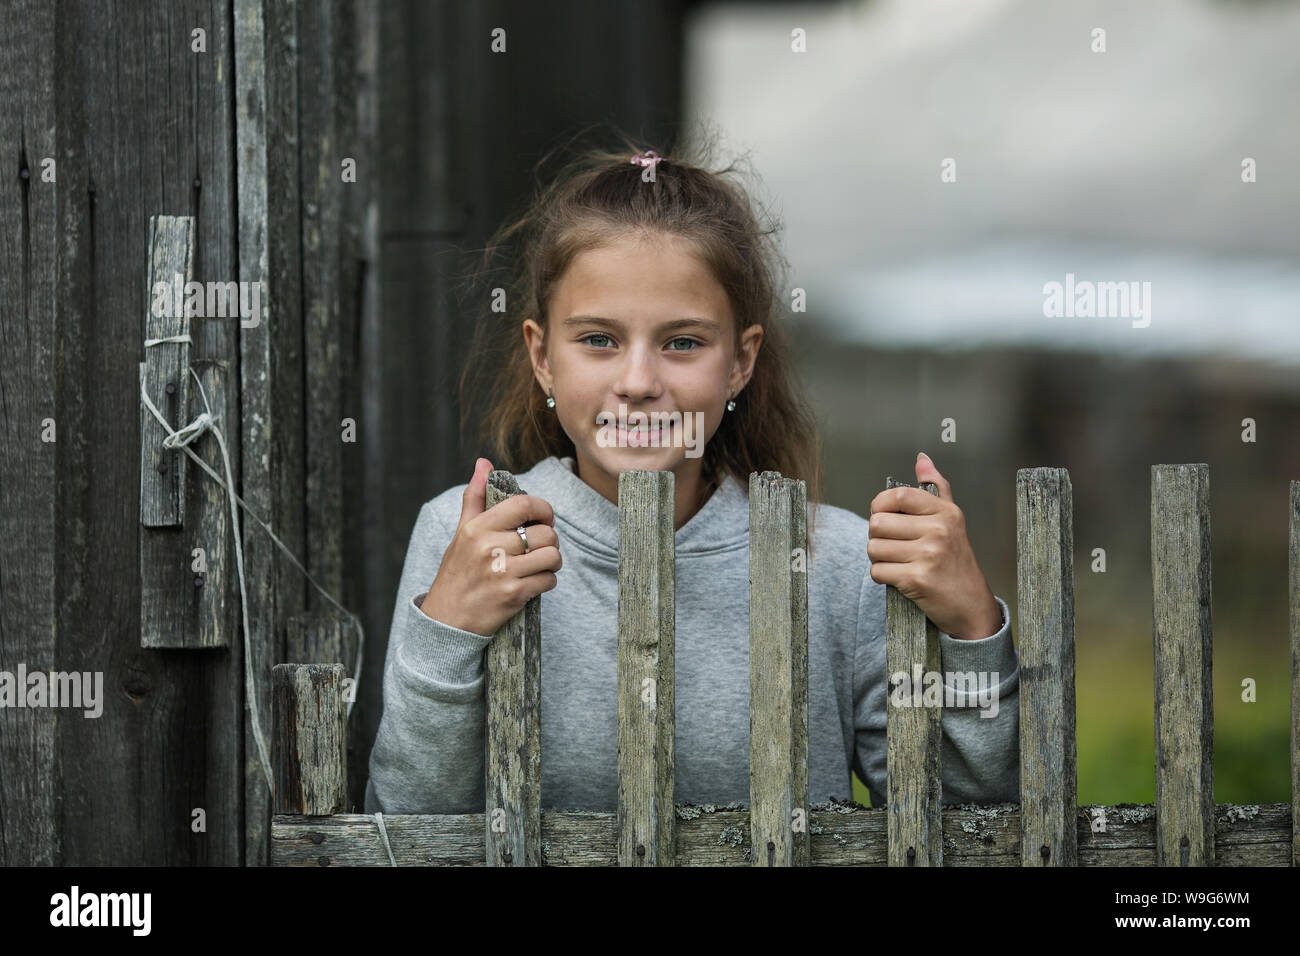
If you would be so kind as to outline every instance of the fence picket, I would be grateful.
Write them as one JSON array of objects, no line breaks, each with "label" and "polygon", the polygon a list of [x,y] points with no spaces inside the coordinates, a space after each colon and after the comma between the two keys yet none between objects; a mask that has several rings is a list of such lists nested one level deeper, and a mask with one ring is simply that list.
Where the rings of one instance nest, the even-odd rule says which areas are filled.
[{"label": "fence picket", "polygon": [[1291,669],[1291,728],[1290,733],[1292,789],[1292,865],[1300,868],[1300,481],[1292,481],[1290,485],[1289,510],[1289,602]]},{"label": "fence picket", "polygon": [[1153,592],[1157,846],[1157,866],[1213,866],[1215,858],[1213,779],[1212,635],[1209,492],[1208,464],[1152,465],[1151,490],[1151,553]]},{"label": "fence picket", "polygon": [[273,698],[273,764],[275,779],[273,813],[326,816],[344,812],[347,808],[346,710],[343,699],[344,670],[341,664],[312,664],[287,663],[275,665],[272,672]]},{"label": "fence picket", "polygon": [[1024,866],[1077,866],[1077,807],[1073,541],[1072,487],[1068,471],[1060,468],[1020,469],[1017,474],[1017,595],[1018,613],[1020,784],[1023,834],[1021,860]]},{"label": "fence picket", "polygon": [[674,678],[675,614],[675,477],[671,471],[624,470],[619,475],[618,638],[618,864],[625,866],[674,866],[676,851],[676,820],[674,806],[675,685]]},{"label": "fence picket", "polygon": [[[485,832],[487,865],[541,866],[541,847],[540,632],[540,594],[529,599],[523,608],[497,630],[485,654]],[[485,503],[488,509],[507,498],[524,493],[510,472],[496,469],[489,474]]]},{"label": "fence picket", "polygon": [[[942,785],[941,775],[942,707],[898,706],[887,700],[887,778],[888,860],[890,866],[943,866],[941,799]],[[891,698],[896,688],[895,674],[906,674],[905,689],[920,695],[924,688],[916,683],[927,673],[941,670],[941,655],[937,630],[917,605],[891,585],[886,588],[886,667]],[[911,486],[888,477],[887,488]],[[934,483],[922,483],[921,488],[932,494],[938,494]]]},{"label": "fence picket", "polygon": [[805,482],[767,471],[750,475],[750,531],[749,554],[750,602],[750,814],[751,864],[757,866],[808,866],[810,861],[807,761],[808,743],[807,495]]}]

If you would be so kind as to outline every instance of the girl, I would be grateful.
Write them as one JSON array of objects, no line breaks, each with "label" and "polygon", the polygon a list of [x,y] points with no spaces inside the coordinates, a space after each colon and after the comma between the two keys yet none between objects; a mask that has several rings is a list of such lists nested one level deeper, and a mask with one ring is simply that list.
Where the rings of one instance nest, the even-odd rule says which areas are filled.
[{"label": "girl", "polygon": [[[675,476],[676,624],[676,802],[749,803],[748,480],[752,471],[774,470],[806,481],[809,500],[809,798],[851,797],[851,769],[866,783],[874,806],[884,806],[886,782],[885,584],[893,584],[918,604],[941,631],[943,670],[991,680],[979,706],[947,706],[944,711],[943,802],[1018,800],[1018,674],[1006,603],[991,593],[970,548],[948,485],[926,456],[918,456],[916,477],[939,485],[939,498],[913,487],[886,490],[871,503],[872,519],[816,502],[820,488],[816,421],[795,385],[777,306],[777,254],[742,188],[719,173],[627,144],[623,151],[588,153],[565,170],[524,217],[498,234],[489,251],[516,234],[524,240],[510,295],[509,335],[482,329],[470,366],[496,375],[487,416],[496,466],[514,471],[524,493],[485,509],[485,486],[494,462],[479,457],[471,480],[433,498],[420,509],[401,576],[385,664],[383,713],[370,762],[366,812],[455,813],[484,811],[483,652],[495,631],[536,595],[542,594],[542,804],[545,809],[615,810],[617,785],[616,709],[618,478],[621,469],[671,470]],[[616,427],[646,412],[650,427]],[[495,339],[508,347],[499,358],[484,345]],[[666,426],[655,413],[679,412]],[[505,570],[492,570],[504,550]]]}]

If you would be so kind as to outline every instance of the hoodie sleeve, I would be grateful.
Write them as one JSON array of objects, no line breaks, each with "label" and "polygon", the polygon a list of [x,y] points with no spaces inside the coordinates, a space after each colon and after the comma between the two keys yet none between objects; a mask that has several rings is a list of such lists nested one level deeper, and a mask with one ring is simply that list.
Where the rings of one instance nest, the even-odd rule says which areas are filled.
[{"label": "hoodie sleeve", "polygon": [[[1003,616],[1003,626],[994,634],[981,640],[960,640],[939,632],[945,703],[951,697],[956,706],[945,706],[942,717],[941,773],[942,785],[941,804],[1019,802],[1018,659],[1011,639],[1009,609],[1005,601],[995,595]],[[860,597],[854,680],[854,698],[856,738],[853,769],[868,787],[873,807],[885,807],[887,788],[887,719],[888,691],[886,671],[885,586],[871,579],[868,567]],[[984,694],[968,692],[983,688]]]},{"label": "hoodie sleeve", "polygon": [[437,518],[432,501],[422,507],[413,530],[399,584],[384,668],[382,716],[370,758],[365,800],[366,813],[453,813],[482,812],[484,804],[484,680],[483,653],[493,638],[456,628],[428,617],[419,607],[434,579],[452,535]]}]

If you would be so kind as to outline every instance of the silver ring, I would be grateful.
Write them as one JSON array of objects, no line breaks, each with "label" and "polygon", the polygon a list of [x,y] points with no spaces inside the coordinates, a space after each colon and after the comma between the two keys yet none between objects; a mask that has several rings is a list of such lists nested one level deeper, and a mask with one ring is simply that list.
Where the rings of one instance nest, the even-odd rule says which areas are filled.
[{"label": "silver ring", "polygon": [[520,525],[515,529],[523,541],[526,555],[530,550],[524,526]]}]

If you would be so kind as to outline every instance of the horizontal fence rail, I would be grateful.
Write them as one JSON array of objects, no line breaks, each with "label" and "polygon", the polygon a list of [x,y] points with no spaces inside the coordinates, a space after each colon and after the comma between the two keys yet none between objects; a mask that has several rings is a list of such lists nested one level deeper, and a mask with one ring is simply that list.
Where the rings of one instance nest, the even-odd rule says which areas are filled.
[{"label": "horizontal fence rail", "polygon": [[[271,833],[272,859],[276,866],[387,866],[391,864],[372,814],[339,814],[325,817],[275,816]],[[1153,805],[1080,806],[1072,822],[1080,866],[1156,866],[1156,819]],[[1021,866],[1023,813],[1015,804],[944,806],[941,816],[945,866]],[[483,813],[447,815],[384,815],[383,821],[397,865],[484,865]],[[1225,804],[1216,806],[1216,866],[1290,866],[1292,848],[1291,809],[1287,803],[1242,806]],[[888,866],[887,810],[841,804],[828,808],[812,807],[809,816],[811,866]],[[741,809],[677,805],[677,866],[743,866],[752,864],[749,813]],[[544,811],[542,815],[543,864],[549,866],[617,866],[617,816],[614,812]]]},{"label": "horizontal fence rail", "polygon": [[[889,707],[887,807],[870,809],[845,801],[809,806],[808,789],[808,546],[806,486],[772,471],[750,475],[750,806],[673,805],[675,577],[673,473],[625,470],[619,480],[618,806],[616,812],[541,811],[540,595],[499,629],[486,655],[485,812],[453,815],[378,815],[338,813],[338,780],[347,779],[339,728],[340,671],[295,664],[277,666],[276,713],[286,715],[276,734],[277,799],[271,834],[272,865],[707,865],[1286,866],[1300,864],[1300,774],[1296,762],[1300,683],[1300,482],[1291,482],[1289,543],[1292,670],[1292,804],[1241,805],[1213,804],[1208,466],[1153,465],[1151,501],[1157,798],[1155,805],[1077,806],[1072,488],[1065,468],[1021,469],[1017,475],[1017,644],[1020,666],[1020,804],[941,806],[942,710],[936,707]],[[938,631],[915,604],[889,585],[886,597],[887,673],[940,670]],[[522,491],[508,471],[493,471],[488,484],[488,506]]]}]

